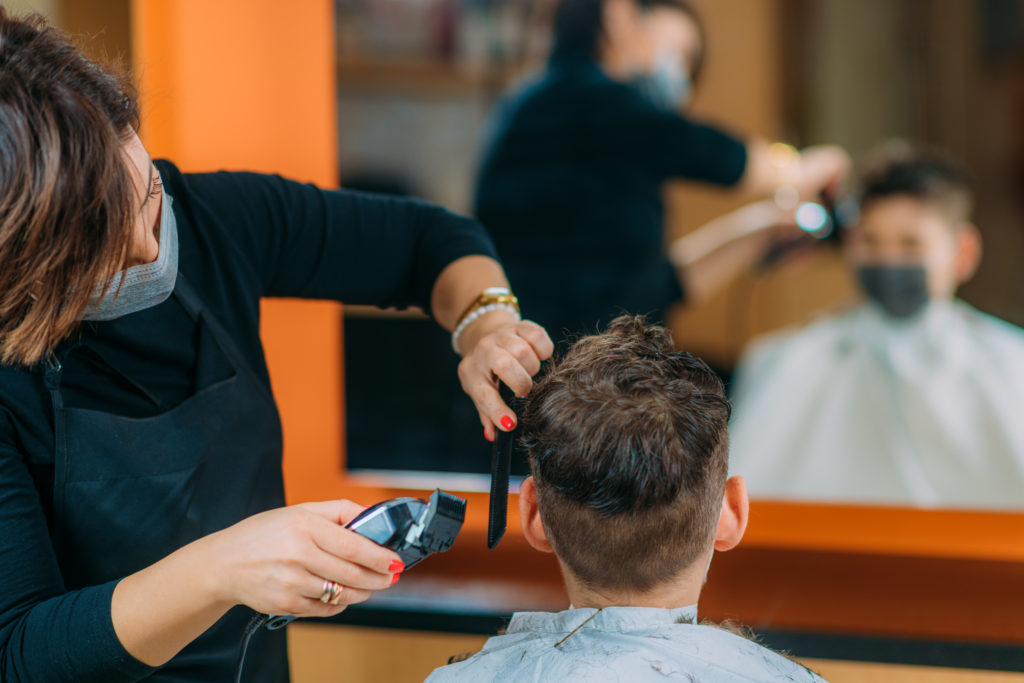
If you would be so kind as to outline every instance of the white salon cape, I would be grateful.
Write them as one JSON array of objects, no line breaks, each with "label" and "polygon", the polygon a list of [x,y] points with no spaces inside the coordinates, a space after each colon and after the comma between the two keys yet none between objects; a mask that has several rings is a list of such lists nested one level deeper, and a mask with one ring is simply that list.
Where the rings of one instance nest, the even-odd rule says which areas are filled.
[{"label": "white salon cape", "polygon": [[1024,330],[958,302],[932,303],[908,321],[894,320],[869,302],[841,315],[821,319],[798,331],[775,333],[754,341],[739,365],[734,394],[730,470],[745,477],[752,497],[972,508],[1024,508]]},{"label": "white salon cape", "polygon": [[747,639],[715,626],[698,624],[696,605],[671,609],[618,606],[597,610],[592,608],[570,609],[560,612],[515,612],[505,633],[488,639],[481,651],[464,661],[434,670],[425,683],[661,683],[668,681],[711,683],[824,683],[824,679],[800,664]]}]

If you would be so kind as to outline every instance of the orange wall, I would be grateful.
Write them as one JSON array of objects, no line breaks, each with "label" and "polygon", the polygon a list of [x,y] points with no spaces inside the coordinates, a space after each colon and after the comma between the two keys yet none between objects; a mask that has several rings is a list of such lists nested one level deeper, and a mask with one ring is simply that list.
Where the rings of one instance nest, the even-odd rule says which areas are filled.
[{"label": "orange wall", "polygon": [[[336,119],[334,69],[333,3],[329,0],[215,0],[176,0],[172,2],[132,0],[133,60],[142,102],[142,138],[153,156],[170,158],[186,171],[233,169],[273,172],[326,186],[336,185]],[[340,306],[331,302],[264,301],[262,331],[275,392],[281,409],[285,433],[285,479],[289,500],[337,497],[343,439],[341,325]]]}]

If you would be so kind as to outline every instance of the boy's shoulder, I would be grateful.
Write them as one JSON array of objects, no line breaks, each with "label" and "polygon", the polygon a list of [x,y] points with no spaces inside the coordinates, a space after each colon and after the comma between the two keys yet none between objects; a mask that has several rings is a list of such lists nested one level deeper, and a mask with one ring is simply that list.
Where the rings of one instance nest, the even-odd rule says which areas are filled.
[{"label": "boy's shoulder", "polygon": [[954,304],[959,316],[969,324],[972,329],[973,335],[981,341],[986,341],[1024,351],[1024,329],[1012,323],[979,310],[957,298]]},{"label": "boy's shoulder", "polygon": [[660,681],[676,676],[704,681],[790,681],[816,683],[824,680],[798,663],[760,645],[754,641],[717,626],[677,623],[647,628],[617,629],[583,628],[571,635],[543,628],[515,632],[491,638],[480,652],[466,660],[435,670],[428,683],[444,683],[448,681],[496,681],[531,682],[557,680],[563,683],[574,681],[596,682],[629,680],[633,683]]},{"label": "boy's shoulder", "polygon": [[763,384],[781,364],[782,358],[800,359],[800,366],[807,367],[829,363],[833,356],[847,348],[851,330],[856,327],[857,317],[861,314],[858,306],[819,315],[804,323],[789,326],[754,337],[744,349],[737,363],[732,398],[741,403],[749,388]]}]

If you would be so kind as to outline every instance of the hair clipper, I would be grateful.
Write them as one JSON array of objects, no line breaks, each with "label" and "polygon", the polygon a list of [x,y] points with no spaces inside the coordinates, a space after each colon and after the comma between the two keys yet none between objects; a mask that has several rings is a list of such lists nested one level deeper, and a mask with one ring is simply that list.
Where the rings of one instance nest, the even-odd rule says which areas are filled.
[{"label": "hair clipper", "polygon": [[[461,529],[465,518],[466,500],[436,489],[427,500],[409,497],[401,497],[381,502],[368,508],[347,524],[346,528],[366,537],[384,547],[395,551],[408,569],[432,554],[450,549]],[[270,616],[265,624],[268,629],[274,630],[282,627],[296,618],[291,616]]]}]

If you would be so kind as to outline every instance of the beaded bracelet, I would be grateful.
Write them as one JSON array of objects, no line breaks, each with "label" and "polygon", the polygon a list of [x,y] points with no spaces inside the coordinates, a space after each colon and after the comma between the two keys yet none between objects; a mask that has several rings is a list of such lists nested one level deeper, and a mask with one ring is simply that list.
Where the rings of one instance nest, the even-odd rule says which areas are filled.
[{"label": "beaded bracelet", "polygon": [[492,303],[477,307],[464,316],[456,328],[452,335],[452,346],[455,353],[461,355],[461,353],[458,343],[461,335],[468,326],[479,318],[488,313],[499,310],[503,310],[512,313],[518,321],[522,319],[518,307],[511,303],[500,302],[498,303]]}]

